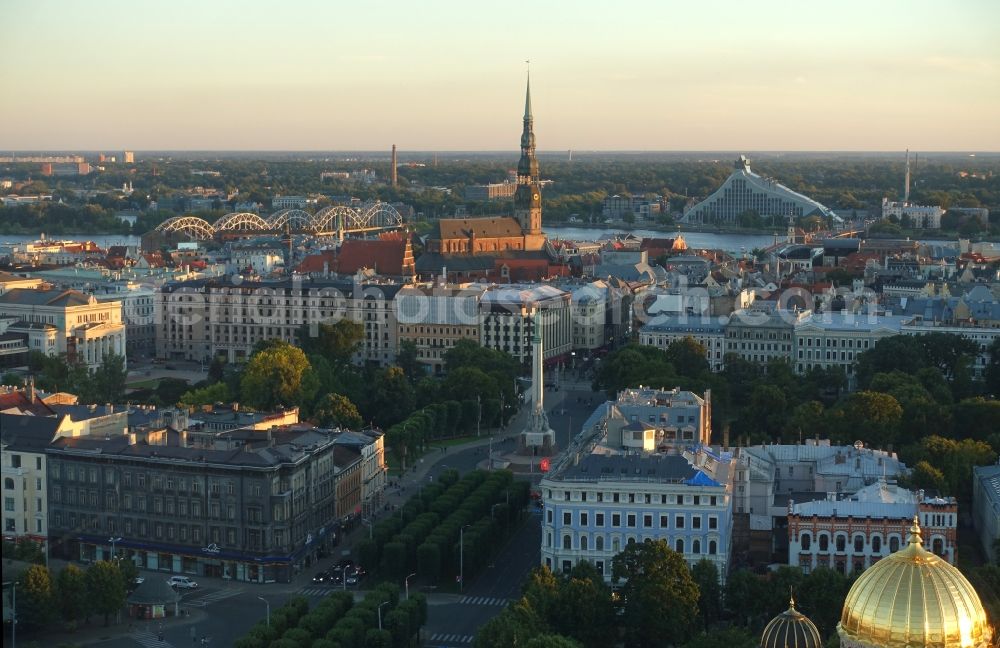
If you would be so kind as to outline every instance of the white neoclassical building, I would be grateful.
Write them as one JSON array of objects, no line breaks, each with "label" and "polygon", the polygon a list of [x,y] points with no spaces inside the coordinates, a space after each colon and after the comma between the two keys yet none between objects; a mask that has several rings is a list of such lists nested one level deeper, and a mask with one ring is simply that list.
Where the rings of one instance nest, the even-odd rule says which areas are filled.
[{"label": "white neoclassical building", "polygon": [[44,286],[33,289],[11,289],[0,296],[0,316],[16,320],[7,328],[8,332],[27,334],[29,348],[50,355],[66,354],[78,359],[91,368],[99,367],[106,355],[114,354],[125,357],[126,351],[126,328],[122,321],[121,304],[100,302],[93,296],[74,290],[52,290]]}]

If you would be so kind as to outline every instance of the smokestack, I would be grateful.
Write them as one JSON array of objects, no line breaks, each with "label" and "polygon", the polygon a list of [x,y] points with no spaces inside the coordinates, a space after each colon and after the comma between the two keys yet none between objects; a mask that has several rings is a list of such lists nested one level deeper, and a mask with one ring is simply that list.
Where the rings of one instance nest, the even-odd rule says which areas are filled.
[{"label": "smokestack", "polygon": [[398,179],[397,176],[397,149],[395,144],[392,145],[391,166],[391,184],[393,188],[396,188]]},{"label": "smokestack", "polygon": [[909,152],[907,148],[906,153],[905,173],[904,188],[904,197],[903,199],[904,203],[909,203],[910,187],[910,171]]}]

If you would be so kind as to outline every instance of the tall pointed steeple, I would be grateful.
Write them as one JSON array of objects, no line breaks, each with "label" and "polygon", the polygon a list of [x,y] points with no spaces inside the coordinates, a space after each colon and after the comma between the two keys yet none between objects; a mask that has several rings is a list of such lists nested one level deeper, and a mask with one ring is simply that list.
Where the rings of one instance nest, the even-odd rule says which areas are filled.
[{"label": "tall pointed steeple", "polygon": [[[535,249],[541,249],[541,197],[538,162],[535,155],[536,145],[533,129],[533,119],[530,86],[530,73],[529,71],[526,85],[525,106],[521,139],[521,154],[517,168],[517,189],[515,195],[515,217],[518,221],[524,235],[539,239],[530,245]],[[526,240],[526,249],[529,247]]]},{"label": "tall pointed steeple", "polygon": [[538,164],[535,154],[535,136],[533,132],[533,118],[531,105],[530,82],[530,71],[529,73],[526,86],[525,107],[521,140],[521,155],[518,165],[517,172],[519,184],[537,183],[539,179]]},{"label": "tall pointed steeple", "polygon": [[525,108],[524,119],[526,123],[530,123],[533,120],[531,108],[530,83],[530,69],[527,74],[527,82],[526,93]]}]

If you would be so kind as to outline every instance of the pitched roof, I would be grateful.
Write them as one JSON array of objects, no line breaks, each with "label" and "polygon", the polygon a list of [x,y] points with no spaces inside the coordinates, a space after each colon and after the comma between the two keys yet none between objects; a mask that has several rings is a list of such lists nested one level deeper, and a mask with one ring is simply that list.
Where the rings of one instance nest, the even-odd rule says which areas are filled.
[{"label": "pitched roof", "polygon": [[490,218],[451,219],[443,219],[438,222],[438,239],[464,239],[473,236],[480,238],[516,237],[524,235],[521,226],[517,220],[511,217],[492,217]]},{"label": "pitched roof", "polygon": [[11,450],[31,452],[42,452],[53,440],[62,421],[62,417],[4,414],[0,413],[0,435],[4,444],[8,445]]},{"label": "pitched roof", "polygon": [[0,303],[35,305],[39,306],[43,305],[67,307],[86,305],[90,303],[91,296],[76,290],[55,291],[31,289],[13,289],[0,296]]},{"label": "pitched roof", "polygon": [[376,240],[354,239],[347,239],[343,243],[337,255],[336,262],[336,272],[343,274],[352,274],[361,269],[374,269],[378,274],[394,276],[413,275],[413,264],[412,257],[407,258],[407,241],[398,239],[382,239]]},{"label": "pitched roof", "polygon": [[336,267],[336,252],[332,250],[323,250],[318,253],[307,255],[299,265],[295,269],[296,272],[303,273],[319,273],[324,271],[324,265],[327,271],[335,271]]}]

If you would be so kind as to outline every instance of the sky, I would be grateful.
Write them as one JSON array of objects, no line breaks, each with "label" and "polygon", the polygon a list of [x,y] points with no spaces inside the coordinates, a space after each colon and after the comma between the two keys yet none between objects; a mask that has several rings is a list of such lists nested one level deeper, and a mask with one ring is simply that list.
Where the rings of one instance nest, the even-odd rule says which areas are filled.
[{"label": "sky", "polygon": [[519,141],[526,69],[529,58],[538,150],[829,150],[1000,151],[1000,3],[995,0],[732,1],[710,0],[591,1],[377,0],[2,0],[0,16],[0,150],[383,150],[395,143],[402,150],[514,150]]}]

